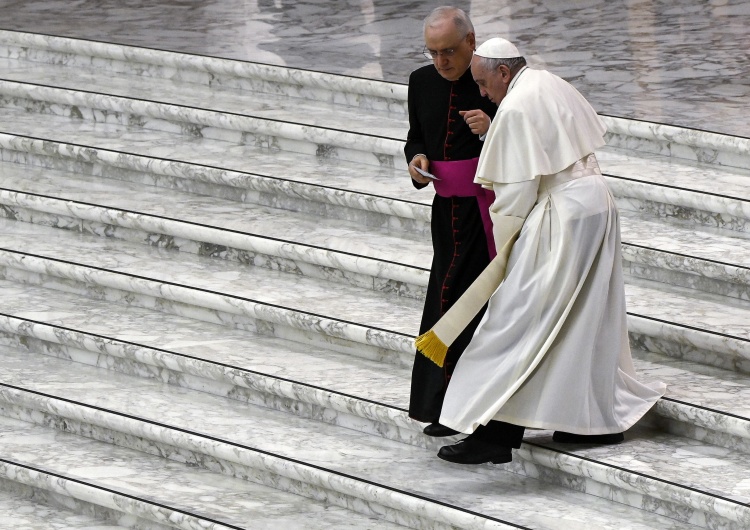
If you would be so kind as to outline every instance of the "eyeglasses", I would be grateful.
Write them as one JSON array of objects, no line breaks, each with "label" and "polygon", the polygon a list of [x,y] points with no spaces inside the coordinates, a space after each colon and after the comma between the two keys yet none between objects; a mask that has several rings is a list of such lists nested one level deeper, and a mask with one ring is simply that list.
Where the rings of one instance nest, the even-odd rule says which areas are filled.
[{"label": "eyeglasses", "polygon": [[421,53],[429,60],[434,60],[441,56],[446,57],[452,57],[456,52],[458,48],[467,36],[464,36],[461,40],[456,46],[449,48],[441,50],[429,50],[425,45]]},{"label": "eyeglasses", "polygon": [[456,48],[451,48],[440,50],[428,50],[425,45],[422,54],[429,60],[435,60],[440,56],[447,57],[451,57],[456,53]]}]

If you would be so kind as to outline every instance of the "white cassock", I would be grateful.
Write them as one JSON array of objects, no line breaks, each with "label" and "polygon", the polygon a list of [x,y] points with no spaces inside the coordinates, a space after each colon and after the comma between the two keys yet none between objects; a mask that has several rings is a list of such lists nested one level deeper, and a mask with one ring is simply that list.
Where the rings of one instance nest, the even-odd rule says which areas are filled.
[{"label": "white cassock", "polygon": [[520,226],[520,234],[510,253],[505,279],[489,300],[487,312],[454,370],[444,401],[439,423],[468,434],[493,419],[533,428],[558,430],[579,434],[603,434],[627,431],[665,392],[664,384],[644,385],[636,380],[628,339],[618,213],[592,152],[603,144],[604,125],[586,100],[567,82],[548,72],[524,68],[515,76],[493,122],[481,155],[476,181],[495,190],[496,199],[491,208],[498,250]]}]

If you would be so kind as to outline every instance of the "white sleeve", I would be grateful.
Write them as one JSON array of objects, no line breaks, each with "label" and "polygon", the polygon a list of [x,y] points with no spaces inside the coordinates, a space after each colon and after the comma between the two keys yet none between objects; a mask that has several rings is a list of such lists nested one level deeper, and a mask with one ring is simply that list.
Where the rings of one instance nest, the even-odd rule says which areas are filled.
[{"label": "white sleeve", "polygon": [[493,224],[493,234],[497,251],[500,253],[505,249],[505,253],[509,254],[512,244],[506,248],[506,244],[519,232],[524,222],[536,202],[539,183],[539,178],[526,181],[506,184],[493,182],[492,186],[496,197],[490,208],[490,214]]},{"label": "white sleeve", "polygon": [[519,217],[525,219],[530,212],[536,202],[537,198],[539,183],[539,177],[532,180],[506,184],[493,182],[493,189],[496,198],[490,207],[490,212],[494,215]]}]

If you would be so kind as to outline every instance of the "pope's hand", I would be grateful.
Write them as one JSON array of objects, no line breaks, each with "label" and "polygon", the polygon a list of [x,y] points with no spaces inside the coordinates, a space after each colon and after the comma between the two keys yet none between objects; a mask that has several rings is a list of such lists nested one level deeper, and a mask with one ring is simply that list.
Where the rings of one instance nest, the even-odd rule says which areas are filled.
[{"label": "pope's hand", "polygon": [[416,171],[415,166],[421,169],[428,172],[430,163],[426,156],[422,155],[418,155],[413,158],[409,164],[408,170],[410,175],[413,180],[420,184],[426,184],[432,181],[430,178],[422,176]]},{"label": "pope's hand", "polygon": [[489,116],[481,110],[477,109],[475,110],[463,111],[459,111],[460,116],[463,118],[473,133],[481,136],[487,133],[491,124],[491,120]]}]

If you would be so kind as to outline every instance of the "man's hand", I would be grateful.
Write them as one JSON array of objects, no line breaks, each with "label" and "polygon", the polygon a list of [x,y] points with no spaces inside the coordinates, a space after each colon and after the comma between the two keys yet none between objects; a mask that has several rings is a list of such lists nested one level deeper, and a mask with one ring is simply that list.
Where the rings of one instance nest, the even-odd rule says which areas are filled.
[{"label": "man's hand", "polygon": [[486,134],[489,129],[491,122],[491,120],[489,116],[481,110],[477,109],[478,110],[459,111],[460,116],[462,116],[472,132],[480,136]]},{"label": "man's hand", "polygon": [[413,158],[409,164],[408,170],[410,175],[413,180],[420,184],[426,184],[432,181],[430,178],[422,176],[416,171],[415,166],[425,171],[429,171],[429,161],[425,155],[418,155]]}]

